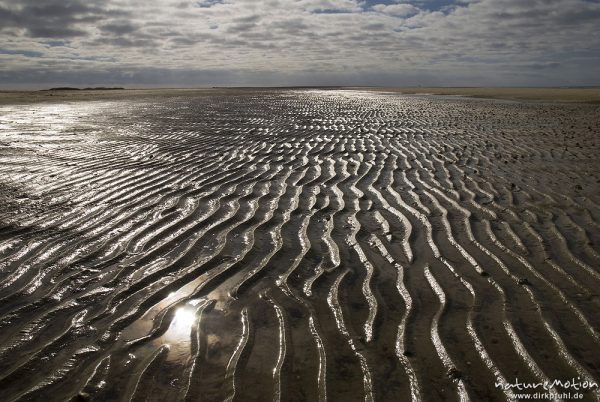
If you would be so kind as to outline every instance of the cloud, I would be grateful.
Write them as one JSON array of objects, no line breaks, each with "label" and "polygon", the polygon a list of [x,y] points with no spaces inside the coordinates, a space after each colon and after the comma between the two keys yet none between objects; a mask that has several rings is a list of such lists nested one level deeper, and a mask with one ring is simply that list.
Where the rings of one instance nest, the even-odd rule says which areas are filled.
[{"label": "cloud", "polygon": [[371,8],[376,11],[381,13],[398,17],[405,17],[416,14],[420,11],[420,9],[411,4],[404,3],[402,4],[392,4],[388,5],[384,4],[377,4]]},{"label": "cloud", "polygon": [[80,36],[84,36],[88,33],[84,28],[101,20],[119,15],[126,15],[121,11],[116,11],[108,8],[108,0],[93,0],[89,1],[77,0],[49,0],[39,1],[33,0],[11,1],[1,0],[0,5],[0,26],[7,27],[15,27],[23,30],[25,36],[37,38],[68,38]]},{"label": "cloud", "polygon": [[123,22],[115,22],[106,24],[99,26],[99,29],[104,32],[119,35],[124,35],[134,33],[139,27],[126,21]]},{"label": "cloud", "polygon": [[358,12],[362,11],[362,7],[358,1],[350,0],[299,0],[297,4],[299,6],[303,9],[315,13],[322,13],[329,14]]},{"label": "cloud", "polygon": [[[600,3],[583,0],[460,0],[268,0],[260,2],[252,0],[8,0],[0,0],[0,87],[28,78],[39,86],[43,80],[68,80],[69,75],[98,84],[110,84],[107,71],[124,79],[118,84],[137,85],[168,85],[175,77],[187,77],[189,86],[210,81],[197,77],[209,77],[223,85],[227,79],[248,85],[274,81],[286,86],[286,80],[304,84],[341,81],[361,84],[391,80],[384,85],[404,85],[410,83],[429,85],[600,85],[600,80],[594,72],[600,71],[600,38],[596,33],[600,15]],[[182,78],[177,78],[176,85],[185,85]]]}]

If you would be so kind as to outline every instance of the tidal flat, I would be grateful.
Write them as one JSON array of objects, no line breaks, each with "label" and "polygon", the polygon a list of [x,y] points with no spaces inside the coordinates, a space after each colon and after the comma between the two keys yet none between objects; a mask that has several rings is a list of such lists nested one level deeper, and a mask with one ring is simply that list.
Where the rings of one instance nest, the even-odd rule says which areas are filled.
[{"label": "tidal flat", "polygon": [[[416,95],[365,89],[216,89],[196,90],[11,92],[0,94],[0,401],[460,401],[511,401],[521,391],[496,385],[576,380],[600,382],[600,105],[557,98],[541,102]],[[587,402],[600,398],[599,387],[579,391]]]}]

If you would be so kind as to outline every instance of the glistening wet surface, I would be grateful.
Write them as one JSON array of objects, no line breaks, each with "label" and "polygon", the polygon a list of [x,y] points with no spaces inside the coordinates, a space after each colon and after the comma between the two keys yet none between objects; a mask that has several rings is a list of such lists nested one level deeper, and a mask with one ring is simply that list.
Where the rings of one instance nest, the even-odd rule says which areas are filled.
[{"label": "glistening wet surface", "polygon": [[[329,90],[208,91],[204,94],[126,99],[0,105],[0,400],[234,401],[501,401],[514,399],[516,391],[495,384],[578,379],[600,382],[600,184],[599,105],[526,103]],[[585,400],[598,400],[598,388],[582,391]]]}]

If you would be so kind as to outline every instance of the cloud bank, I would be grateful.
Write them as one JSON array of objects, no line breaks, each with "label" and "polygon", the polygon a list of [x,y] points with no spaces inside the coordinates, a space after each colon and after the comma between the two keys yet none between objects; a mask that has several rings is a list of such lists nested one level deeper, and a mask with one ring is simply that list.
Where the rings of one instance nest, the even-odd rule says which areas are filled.
[{"label": "cloud bank", "polygon": [[411,1],[355,0],[46,0],[0,0],[0,88],[42,87],[53,85],[199,86],[216,85],[512,85],[600,85],[600,35],[596,34],[600,21],[600,2],[593,0],[417,0]]}]

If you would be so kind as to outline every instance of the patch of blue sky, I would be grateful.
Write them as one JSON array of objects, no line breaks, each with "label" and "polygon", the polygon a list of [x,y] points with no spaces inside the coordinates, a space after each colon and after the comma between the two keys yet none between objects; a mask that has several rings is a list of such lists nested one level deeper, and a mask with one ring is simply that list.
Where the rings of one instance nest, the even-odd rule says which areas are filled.
[{"label": "patch of blue sky", "polygon": [[354,11],[350,9],[347,9],[342,8],[338,9],[317,9],[312,11],[312,13],[317,14],[342,14],[353,13]]},{"label": "patch of blue sky", "polygon": [[67,45],[67,43],[66,41],[59,40],[55,41],[47,41],[43,43],[50,47],[62,47]]},{"label": "patch of blue sky", "polygon": [[461,2],[453,0],[364,0],[364,8],[368,9],[375,5],[380,4],[390,5],[393,4],[410,4],[421,9],[432,11],[438,11],[447,9],[448,7],[457,6],[462,4]]},{"label": "patch of blue sky", "polygon": [[74,56],[67,57],[72,60],[96,61],[105,62],[114,62],[117,60],[113,57],[103,56],[88,56],[74,55]]},{"label": "patch of blue sky", "polygon": [[221,4],[225,1],[223,0],[200,0],[202,1],[197,1],[194,5],[195,7],[202,8],[209,8],[217,4]]},{"label": "patch of blue sky", "polygon": [[38,58],[43,56],[44,55],[42,52],[26,50],[18,49],[4,49],[0,48],[0,54],[13,55],[21,55],[27,57],[34,58]]}]

